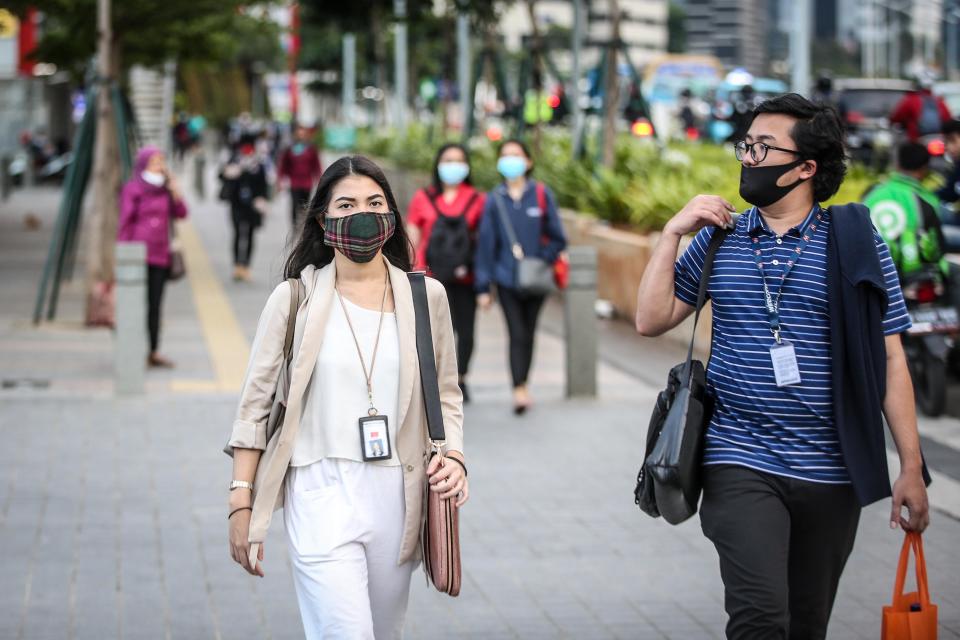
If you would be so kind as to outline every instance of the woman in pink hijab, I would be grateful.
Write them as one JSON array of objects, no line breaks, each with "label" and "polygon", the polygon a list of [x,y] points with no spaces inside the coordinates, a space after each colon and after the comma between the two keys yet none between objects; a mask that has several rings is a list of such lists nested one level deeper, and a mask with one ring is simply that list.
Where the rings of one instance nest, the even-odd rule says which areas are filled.
[{"label": "woman in pink hijab", "polygon": [[138,152],[132,177],[121,190],[118,241],[144,242],[147,249],[148,283],[148,317],[149,347],[148,366],[171,368],[173,363],[158,353],[161,304],[165,285],[169,275],[171,259],[170,255],[171,230],[173,218],[186,218],[187,210],[177,184],[168,170],[163,152],[158,147],[146,146]]}]

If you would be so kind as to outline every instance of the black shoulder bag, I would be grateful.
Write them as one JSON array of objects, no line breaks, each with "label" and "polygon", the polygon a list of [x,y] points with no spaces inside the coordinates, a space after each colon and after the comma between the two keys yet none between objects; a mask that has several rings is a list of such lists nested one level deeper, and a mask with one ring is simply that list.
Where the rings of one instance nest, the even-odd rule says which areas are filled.
[{"label": "black shoulder bag", "polygon": [[728,233],[725,229],[717,228],[708,245],[699,284],[693,331],[685,361],[673,367],[669,373],[666,388],[659,393],[647,432],[645,456],[638,475],[635,491],[635,501],[642,511],[653,517],[662,516],[669,524],[679,524],[696,513],[702,487],[701,470],[704,436],[712,415],[712,400],[707,393],[704,363],[692,358],[696,328],[701,310],[705,303],[708,284],[715,256]]}]

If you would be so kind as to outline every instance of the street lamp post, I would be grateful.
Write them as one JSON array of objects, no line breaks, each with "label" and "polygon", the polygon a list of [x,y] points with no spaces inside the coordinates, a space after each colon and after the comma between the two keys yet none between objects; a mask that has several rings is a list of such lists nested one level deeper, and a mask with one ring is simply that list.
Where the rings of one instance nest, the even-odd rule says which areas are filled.
[{"label": "street lamp post", "polygon": [[462,119],[462,126],[463,136],[467,135],[472,110],[474,106],[470,72],[470,49],[469,26],[469,16],[463,3],[457,2],[457,45],[458,53],[457,70]]},{"label": "street lamp post", "polygon": [[342,92],[343,114],[344,123],[348,127],[354,127],[354,115],[356,95],[356,36],[352,33],[348,33],[343,36],[342,44],[343,50],[343,73]]},{"label": "street lamp post", "polygon": [[407,37],[406,0],[394,0],[393,4],[396,22],[395,41],[395,81],[396,103],[396,125],[401,134],[405,131],[406,117],[406,105],[408,93],[407,86]]},{"label": "street lamp post", "polygon": [[790,37],[791,81],[792,91],[802,94],[808,93],[810,88],[810,67],[811,9],[810,0],[794,0],[794,24]]}]

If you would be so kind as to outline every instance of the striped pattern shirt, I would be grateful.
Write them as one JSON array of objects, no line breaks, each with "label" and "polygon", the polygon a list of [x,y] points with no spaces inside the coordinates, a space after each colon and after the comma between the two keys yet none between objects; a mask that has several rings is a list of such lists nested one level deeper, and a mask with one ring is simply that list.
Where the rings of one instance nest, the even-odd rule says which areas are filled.
[{"label": "striped pattern shirt", "polygon": [[[781,277],[788,260],[793,260],[802,235],[820,208],[816,205],[804,223],[777,237],[754,207],[742,215],[717,252],[707,292],[712,301],[714,334],[707,374],[708,385],[715,398],[715,409],[706,435],[704,464],[733,464],[796,479],[826,483],[849,483],[833,419],[830,330],[827,293],[827,242],[831,218],[828,209],[806,247],[781,286]],[[782,339],[795,347],[802,382],[778,388],[769,351],[774,342],[764,302],[763,282],[753,253],[758,248],[772,296],[781,289],[779,308]],[[714,226],[701,230],[675,265],[675,296],[694,307],[705,254]],[[902,332],[911,327],[896,271],[885,243],[875,230],[875,241],[890,300],[883,324],[886,336]]]}]

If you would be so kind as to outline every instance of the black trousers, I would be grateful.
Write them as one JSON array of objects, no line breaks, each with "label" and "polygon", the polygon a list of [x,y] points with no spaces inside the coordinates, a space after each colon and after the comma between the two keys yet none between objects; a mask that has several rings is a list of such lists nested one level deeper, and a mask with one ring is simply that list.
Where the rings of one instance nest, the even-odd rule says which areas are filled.
[{"label": "black trousers", "polygon": [[509,357],[512,379],[514,387],[526,384],[533,357],[536,326],[546,296],[530,296],[506,287],[498,287],[498,298],[505,317],[509,336]]},{"label": "black trousers", "polygon": [[162,299],[165,287],[169,274],[169,267],[163,267],[148,265],[147,280],[148,311],[147,316],[150,352],[153,353],[157,351],[159,343],[160,321]]},{"label": "black trousers", "polygon": [[451,313],[452,322],[456,338],[458,373],[462,377],[467,374],[474,347],[475,322],[476,314],[476,294],[471,284],[464,284],[452,283],[445,286]]},{"label": "black trousers", "polygon": [[256,223],[244,216],[239,216],[235,215],[233,218],[233,228],[234,232],[233,243],[233,257],[234,265],[246,267],[250,265],[254,243],[254,235],[256,227]]},{"label": "black trousers", "polygon": [[300,223],[305,213],[307,206],[309,205],[310,193],[310,189],[296,189],[290,188],[291,204],[291,217],[292,227],[295,234],[298,232]]},{"label": "black trousers", "polygon": [[851,485],[824,484],[791,479],[733,465],[704,466],[704,491],[700,515],[703,532],[714,543],[719,555],[721,575],[725,589],[725,608],[729,616],[726,632],[728,638],[740,640],[765,639],[815,640],[825,638],[830,615],[841,574],[854,544],[861,508]]}]

